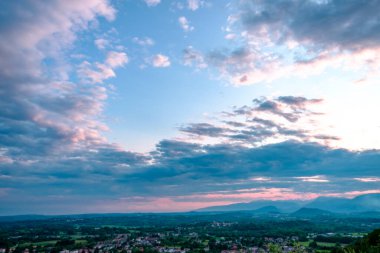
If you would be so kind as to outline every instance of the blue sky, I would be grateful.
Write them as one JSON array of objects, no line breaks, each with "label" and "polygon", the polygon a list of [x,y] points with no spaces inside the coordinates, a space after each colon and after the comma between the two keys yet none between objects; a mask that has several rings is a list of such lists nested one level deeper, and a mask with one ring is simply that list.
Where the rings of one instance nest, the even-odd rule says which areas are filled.
[{"label": "blue sky", "polygon": [[207,206],[264,199],[311,199],[321,196],[352,197],[368,193],[379,193],[380,135],[380,118],[376,116],[379,105],[380,23],[377,17],[380,5],[377,1],[299,0],[266,1],[254,0],[227,1],[197,0],[118,0],[51,1],[23,0],[16,2],[0,2],[0,23],[0,78],[0,214],[162,211],[185,211]]}]

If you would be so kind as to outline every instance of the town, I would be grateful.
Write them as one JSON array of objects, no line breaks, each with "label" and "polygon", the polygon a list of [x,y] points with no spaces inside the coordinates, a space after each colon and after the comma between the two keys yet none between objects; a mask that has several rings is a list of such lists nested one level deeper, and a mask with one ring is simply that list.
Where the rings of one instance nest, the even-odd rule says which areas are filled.
[{"label": "town", "polygon": [[[45,220],[9,222],[0,222],[0,253],[144,253],[244,253],[297,252],[312,253],[343,252],[344,248],[354,244],[359,240],[363,240],[372,229],[378,225],[379,220],[369,219],[360,219],[357,223],[353,222],[349,225],[341,225],[348,220],[328,220],[323,219],[313,222],[306,220],[279,220],[258,219],[254,221],[244,219],[229,221],[202,221],[204,217],[147,216],[139,215],[140,216],[120,217],[100,217],[79,219],[75,218],[57,218]],[[135,222],[144,222],[146,225],[136,225]],[[330,227],[325,226],[326,222],[330,222]],[[172,222],[165,223],[164,218]],[[217,217],[210,215],[210,219]],[[154,223],[152,217],[157,218]]]}]

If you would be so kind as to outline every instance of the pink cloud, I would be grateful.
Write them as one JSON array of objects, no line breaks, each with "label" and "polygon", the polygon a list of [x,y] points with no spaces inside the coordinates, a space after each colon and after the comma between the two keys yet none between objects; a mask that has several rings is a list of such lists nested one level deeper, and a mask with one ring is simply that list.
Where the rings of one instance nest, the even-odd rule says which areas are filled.
[{"label": "pink cloud", "polygon": [[109,53],[108,51],[107,57],[105,61],[106,64],[112,68],[119,67],[121,67],[128,63],[129,59],[126,53],[122,52],[110,51]]},{"label": "pink cloud", "polygon": [[161,54],[158,54],[154,56],[152,60],[152,64],[154,67],[161,68],[169,67],[171,64],[169,57],[165,55]]},{"label": "pink cloud", "polygon": [[352,191],[340,193],[335,193],[321,194],[321,196],[329,196],[336,197],[353,198],[361,195],[368,194],[375,194],[380,193],[380,189],[378,190],[370,190],[356,191]]},{"label": "pink cloud", "polygon": [[121,67],[128,63],[129,60],[127,54],[123,52],[109,51],[103,64],[98,62],[92,64],[87,61],[82,62],[78,69],[77,73],[83,82],[98,83],[103,83],[104,80],[111,78],[116,76],[114,69]]},{"label": "pink cloud", "polygon": [[211,206],[226,205],[244,202],[249,202],[257,200],[311,200],[322,196],[352,198],[360,195],[374,193],[380,193],[380,190],[352,191],[340,193],[323,193],[301,192],[296,192],[287,188],[251,188],[249,189],[243,189],[235,191],[225,191],[213,193],[195,194],[191,195],[158,197],[143,197],[139,196],[123,198],[105,203],[99,204],[99,210],[110,212],[174,212],[189,211]]},{"label": "pink cloud", "polygon": [[363,177],[361,178],[354,178],[354,180],[362,182],[380,182],[380,178],[378,177]]},{"label": "pink cloud", "polygon": [[205,207],[212,205],[225,205],[234,203],[229,201],[210,201],[206,202],[200,201],[178,201],[170,197],[146,198],[142,198],[131,197],[133,198],[128,198],[117,200],[110,202],[103,202],[96,206],[96,210],[100,210],[104,212],[168,212],[179,212],[192,210]]}]

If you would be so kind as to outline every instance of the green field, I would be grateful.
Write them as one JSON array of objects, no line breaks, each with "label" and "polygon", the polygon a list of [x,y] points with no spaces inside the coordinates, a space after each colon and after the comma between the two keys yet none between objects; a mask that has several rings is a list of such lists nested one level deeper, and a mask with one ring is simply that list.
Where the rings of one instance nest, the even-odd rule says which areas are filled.
[{"label": "green field", "polygon": [[46,241],[31,243],[25,243],[19,244],[20,247],[35,246],[44,246],[55,245],[57,241],[58,240],[48,240],[50,241]]},{"label": "green field", "polygon": [[75,244],[86,244],[87,242],[87,240],[81,239],[77,240],[75,240]]},{"label": "green field", "polygon": [[310,242],[312,242],[312,240],[308,240],[310,241],[299,242],[300,245],[303,246],[308,247]]}]

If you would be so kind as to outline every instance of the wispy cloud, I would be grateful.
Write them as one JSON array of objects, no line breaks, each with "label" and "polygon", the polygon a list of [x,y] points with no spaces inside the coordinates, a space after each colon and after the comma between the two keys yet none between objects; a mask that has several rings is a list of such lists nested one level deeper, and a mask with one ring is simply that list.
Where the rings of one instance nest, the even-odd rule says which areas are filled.
[{"label": "wispy cloud", "polygon": [[304,182],[311,182],[326,183],[330,181],[324,176],[317,175],[317,176],[300,177],[295,177],[298,179]]},{"label": "wispy cloud", "polygon": [[204,57],[201,52],[200,52],[196,50],[191,46],[190,46],[183,50],[183,64],[186,66],[193,66],[198,69],[202,69],[207,67],[208,66]]},{"label": "wispy cloud", "polygon": [[178,21],[182,29],[187,32],[194,30],[194,27],[190,25],[190,23],[187,19],[186,17],[182,16],[178,18]]},{"label": "wispy cloud", "polygon": [[188,9],[192,10],[193,11],[197,10],[198,9],[204,5],[205,3],[205,1],[203,0],[187,0],[187,5]]},{"label": "wispy cloud", "polygon": [[159,3],[160,5],[161,0],[142,0],[150,7],[157,6]]},{"label": "wispy cloud", "polygon": [[366,182],[370,183],[375,182],[380,182],[380,178],[378,177],[365,177],[361,178],[355,178],[353,179],[361,182]]},{"label": "wispy cloud", "polygon": [[155,43],[153,39],[148,37],[145,37],[141,38],[139,37],[135,37],[131,40],[135,43],[141,46],[153,46]]},{"label": "wispy cloud", "polygon": [[105,80],[116,76],[114,69],[118,67],[121,67],[128,63],[128,57],[126,53],[120,52],[111,51],[107,53],[104,63],[94,62],[96,63],[92,64],[87,61],[82,62],[78,70],[78,75],[84,82],[97,83],[101,83]]},{"label": "wispy cloud", "polygon": [[103,38],[98,38],[100,39],[96,39],[94,42],[94,43],[98,49],[102,50],[106,48],[109,44],[109,41]]}]

